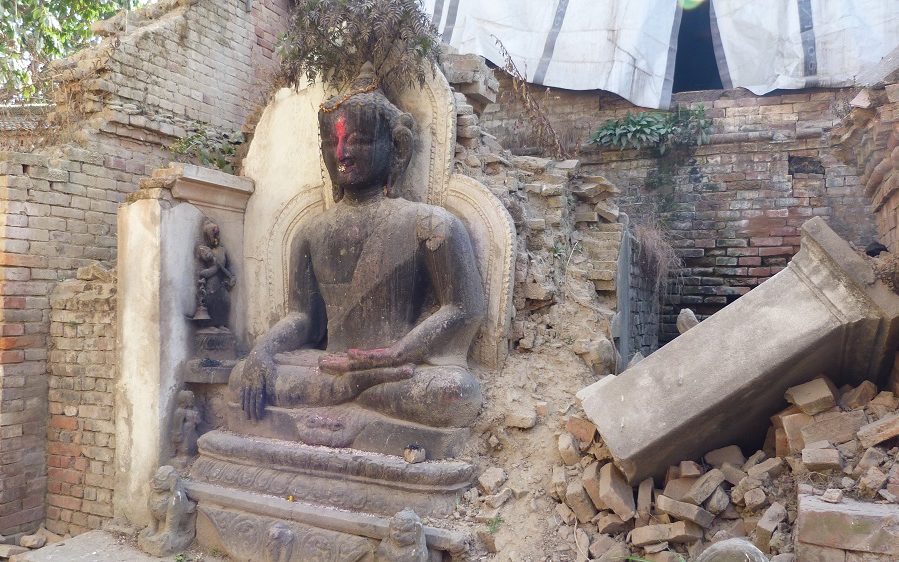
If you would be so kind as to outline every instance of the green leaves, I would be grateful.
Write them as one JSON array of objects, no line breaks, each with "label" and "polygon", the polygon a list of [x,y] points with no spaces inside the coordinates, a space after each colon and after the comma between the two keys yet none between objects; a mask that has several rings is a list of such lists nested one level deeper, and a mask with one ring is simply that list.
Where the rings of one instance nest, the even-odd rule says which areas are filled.
[{"label": "green leaves", "polygon": [[179,139],[169,147],[173,153],[186,156],[188,160],[193,161],[205,166],[213,166],[227,173],[234,173],[233,163],[236,152],[236,147],[244,142],[244,136],[238,131],[231,134],[218,132],[202,122],[196,122],[190,133]]},{"label": "green leaves", "polygon": [[94,21],[111,17],[119,10],[143,2],[130,0],[0,0],[0,100],[19,103],[43,97],[48,86],[38,78],[39,71],[49,62],[67,55],[91,43],[90,24]]},{"label": "green leaves", "polygon": [[662,156],[672,145],[709,144],[712,119],[707,117],[705,107],[701,104],[694,109],[678,108],[673,112],[668,113],[652,112],[627,113],[623,119],[607,121],[600,126],[589,139],[588,143],[616,147],[622,150],[627,148],[640,149],[646,147],[657,147]]},{"label": "green leaves", "polygon": [[372,62],[379,80],[398,91],[416,83],[421,86],[439,59],[439,43],[436,30],[426,15],[420,10],[417,0],[298,0],[291,17],[289,29],[280,42],[281,76],[290,86],[297,86],[304,78],[311,82],[320,77],[342,87],[351,83],[366,60]]}]

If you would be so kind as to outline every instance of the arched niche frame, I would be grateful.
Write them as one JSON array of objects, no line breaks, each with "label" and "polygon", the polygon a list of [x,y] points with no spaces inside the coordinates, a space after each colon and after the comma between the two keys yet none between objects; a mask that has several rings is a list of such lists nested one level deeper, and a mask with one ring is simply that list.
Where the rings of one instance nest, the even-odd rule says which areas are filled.
[{"label": "arched niche frame", "polygon": [[[319,104],[333,94],[317,83],[296,89],[283,89],[277,92],[262,114],[243,164],[243,173],[255,181],[255,190],[248,203],[244,223],[244,270],[249,291],[245,310],[249,340],[254,341],[287,313],[288,275],[287,267],[292,239],[304,221],[333,205],[330,181],[321,158],[318,119]],[[407,198],[444,207],[460,218],[469,230],[486,294],[488,309],[484,323],[472,347],[470,358],[487,367],[498,368],[506,357],[508,333],[512,312],[511,294],[516,237],[511,217],[498,199],[482,184],[471,178],[451,173],[455,147],[456,114],[453,94],[444,76],[437,70],[421,90],[410,88],[393,101],[415,119],[413,156],[399,191]]]}]

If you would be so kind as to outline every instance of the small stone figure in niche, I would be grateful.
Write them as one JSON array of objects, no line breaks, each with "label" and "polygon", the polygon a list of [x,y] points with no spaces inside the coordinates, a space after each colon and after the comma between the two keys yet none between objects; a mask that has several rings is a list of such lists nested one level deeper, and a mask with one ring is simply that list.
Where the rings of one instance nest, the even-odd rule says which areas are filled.
[{"label": "small stone figure in niche", "polygon": [[269,528],[265,543],[266,562],[291,562],[294,548],[294,542],[296,537],[294,531],[286,524],[282,522],[276,522]]},{"label": "small stone figure in niche", "polygon": [[196,258],[200,266],[198,276],[197,307],[193,320],[201,322],[204,327],[226,328],[230,311],[230,296],[229,291],[235,286],[236,278],[230,270],[228,254],[220,242],[220,233],[218,225],[206,218],[203,223],[202,229],[205,244],[198,244],[195,249]]},{"label": "small stone figure in niche", "polygon": [[230,380],[232,393],[250,421],[264,418],[267,406],[295,409],[315,409],[306,426],[298,429],[304,443],[348,447],[355,435],[385,415],[401,423],[411,422],[433,427],[469,427],[483,403],[479,382],[468,370],[467,353],[484,314],[485,297],[468,232],[461,221],[443,208],[397,197],[392,190],[412,158],[412,117],[396,108],[378,88],[369,63],[354,83],[352,92],[322,103],[319,119],[323,156],[333,183],[334,206],[304,224],[291,243],[288,314],[257,340],[247,359],[235,367]]},{"label": "small stone figure in niche", "polygon": [[150,525],[138,535],[138,545],[144,551],[155,556],[168,556],[186,549],[192,542],[195,534],[196,504],[188,498],[178,473],[174,467],[166,465],[159,468],[151,481],[151,489],[148,504],[152,519]]},{"label": "small stone figure in niche", "polygon": [[178,393],[177,404],[173,418],[173,427],[172,440],[175,450],[175,455],[171,463],[180,468],[184,468],[197,453],[197,442],[198,436],[197,429],[200,419],[200,413],[196,410],[194,392],[187,390],[183,390]]},{"label": "small stone figure in niche", "polygon": [[420,519],[412,509],[405,509],[394,516],[389,523],[388,536],[382,540],[375,554],[375,562],[428,562],[428,552],[424,529]]}]

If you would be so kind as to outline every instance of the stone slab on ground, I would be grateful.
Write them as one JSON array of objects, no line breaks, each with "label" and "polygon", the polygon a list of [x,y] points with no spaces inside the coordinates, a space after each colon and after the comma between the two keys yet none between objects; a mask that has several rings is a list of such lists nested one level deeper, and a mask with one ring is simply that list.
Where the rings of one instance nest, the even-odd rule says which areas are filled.
[{"label": "stone slab on ground", "polygon": [[834,383],[857,385],[867,379],[875,379],[891,367],[899,334],[899,297],[876,278],[870,264],[834,233],[821,218],[814,218],[802,226],[802,246],[788,267],[614,379],[582,389],[578,394],[587,417],[594,423],[617,464],[633,486],[649,476],[661,477],[667,467],[684,459],[698,458],[712,449],[740,442],[747,435],[764,435],[770,417],[782,408],[784,392],[790,387],[812,380],[823,372],[840,372],[843,377]]},{"label": "stone slab on ground", "polygon": [[[39,549],[20,554],[11,558],[11,562],[175,562],[176,555],[160,558],[143,553],[127,540],[117,535],[102,530],[94,530]],[[204,562],[227,562],[223,559],[204,554],[202,558]]]},{"label": "stone slab on ground", "polygon": [[870,503],[846,498],[840,503],[829,503],[818,497],[809,495],[800,495],[796,528],[796,537],[797,543],[866,553],[883,554],[899,557],[899,541],[896,537],[895,525],[899,517],[899,505]]}]

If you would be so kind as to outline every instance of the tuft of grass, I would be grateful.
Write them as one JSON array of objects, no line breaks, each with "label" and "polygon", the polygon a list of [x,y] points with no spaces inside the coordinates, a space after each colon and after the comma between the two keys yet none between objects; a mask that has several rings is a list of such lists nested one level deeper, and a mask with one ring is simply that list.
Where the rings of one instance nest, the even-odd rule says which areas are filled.
[{"label": "tuft of grass", "polygon": [[646,274],[652,276],[654,292],[660,292],[673,272],[677,277],[685,264],[669,241],[671,234],[655,215],[641,217],[639,222],[634,221],[633,232],[638,244],[639,250],[638,258],[644,268]]},{"label": "tuft of grass", "polygon": [[497,515],[486,522],[487,529],[490,534],[496,534],[498,531],[501,525],[504,521],[501,516]]}]

